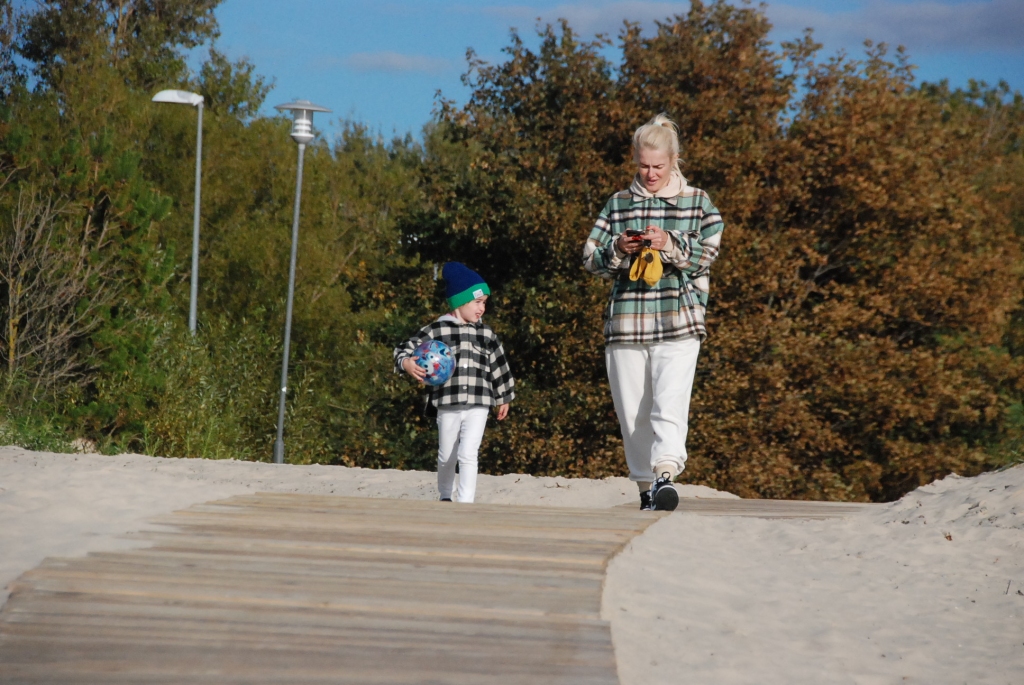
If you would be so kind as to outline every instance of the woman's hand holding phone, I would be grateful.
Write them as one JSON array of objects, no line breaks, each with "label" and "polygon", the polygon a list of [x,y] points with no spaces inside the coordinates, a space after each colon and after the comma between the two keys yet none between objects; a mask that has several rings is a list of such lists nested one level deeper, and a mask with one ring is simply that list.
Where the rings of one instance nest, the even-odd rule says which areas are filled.
[{"label": "woman's hand holding phone", "polygon": [[637,254],[645,245],[655,250],[663,250],[669,242],[668,234],[658,227],[650,224],[644,229],[627,229],[619,238],[618,243],[619,251],[629,255]]},{"label": "woman's hand holding phone", "polygon": [[653,225],[649,225],[645,232],[645,242],[654,250],[660,251],[665,249],[669,242],[669,236],[663,229]]},{"label": "woman's hand holding phone", "polygon": [[637,253],[643,248],[643,238],[645,231],[641,229],[628,229],[623,233],[619,235],[618,242],[618,249],[622,252],[628,255],[632,255]]}]

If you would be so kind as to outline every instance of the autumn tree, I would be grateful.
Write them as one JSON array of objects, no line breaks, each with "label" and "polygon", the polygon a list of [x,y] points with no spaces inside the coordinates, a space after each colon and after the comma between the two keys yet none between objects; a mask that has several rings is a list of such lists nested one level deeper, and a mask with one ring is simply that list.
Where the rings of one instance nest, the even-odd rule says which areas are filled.
[{"label": "autumn tree", "polygon": [[[285,119],[258,115],[268,88],[249,59],[230,60],[208,43],[217,33],[213,2],[61,2],[40,2],[15,22],[12,43],[35,77],[31,91],[12,87],[0,125],[0,166],[11,192],[0,198],[0,267],[0,296],[19,305],[0,312],[0,325],[16,348],[3,376],[4,411],[64,426],[70,434],[94,439],[103,448],[192,456],[270,458],[273,436],[289,248],[296,156]],[[394,449],[421,437],[379,428],[369,405],[390,402],[390,374],[377,383],[391,350],[373,339],[395,313],[379,275],[409,261],[400,251],[395,222],[418,197],[415,175],[419,146],[410,138],[387,141],[356,124],[343,124],[337,141],[318,138],[307,150],[287,432],[290,460],[407,465],[412,449]],[[199,330],[194,339],[181,326],[188,308],[193,189],[194,110],[150,103],[155,85],[199,91],[206,99],[203,199],[201,219]],[[43,358],[28,342],[45,322],[44,292],[60,300],[60,312],[77,322],[59,341],[51,336],[42,343],[47,355],[74,363],[74,379],[52,387],[44,407],[13,391],[16,373],[41,371],[26,360]],[[14,200],[23,192],[61,209],[29,221]],[[209,57],[194,74],[185,69],[185,49],[207,44]],[[85,291],[63,287],[62,271],[84,274]],[[18,285],[29,284],[41,297],[30,307]]]},{"label": "autumn tree", "polygon": [[0,335],[0,359],[5,360],[8,377],[27,370],[31,375],[35,393],[81,379],[86,361],[78,343],[104,323],[104,311],[118,303],[123,286],[111,247],[114,227],[110,221],[94,225],[88,218],[82,225],[74,225],[73,213],[66,204],[23,187],[0,227],[0,290],[6,295],[4,325]]},{"label": "autumn tree", "polygon": [[905,55],[869,45],[865,58],[816,60],[816,47],[809,35],[775,49],[766,38],[771,25],[756,9],[695,2],[688,13],[659,24],[651,36],[628,24],[622,34],[623,62],[614,79],[597,43],[581,42],[568,25],[544,28],[536,54],[514,36],[503,65],[470,64],[474,94],[463,108],[447,105],[441,113],[446,144],[460,151],[429,158],[425,176],[432,220],[419,220],[414,243],[423,255],[461,257],[496,281],[496,327],[505,338],[524,387],[515,425],[499,430],[485,452],[489,469],[591,475],[618,473],[624,467],[603,369],[600,334],[605,285],[581,272],[579,249],[606,196],[627,185],[634,170],[628,150],[631,130],[660,110],[681,122],[686,176],[709,192],[727,221],[722,256],[712,271],[711,336],[705,343],[695,388],[687,478],[749,496],[884,500],[951,471],[974,473],[992,462],[987,446],[1004,431],[1009,399],[998,388],[1020,383],[1021,371],[1000,345],[1008,315],[1020,299],[1019,242],[1009,218],[977,188],[977,169],[964,161],[977,153],[976,129],[952,126],[941,104],[915,86]]},{"label": "autumn tree", "polygon": [[42,0],[35,11],[26,14],[17,49],[21,56],[32,64],[35,74],[44,84],[57,85],[79,74],[81,65],[113,67],[131,87],[151,89],[156,84],[177,82],[185,72],[184,51],[216,37],[219,33],[213,12],[222,0]]}]

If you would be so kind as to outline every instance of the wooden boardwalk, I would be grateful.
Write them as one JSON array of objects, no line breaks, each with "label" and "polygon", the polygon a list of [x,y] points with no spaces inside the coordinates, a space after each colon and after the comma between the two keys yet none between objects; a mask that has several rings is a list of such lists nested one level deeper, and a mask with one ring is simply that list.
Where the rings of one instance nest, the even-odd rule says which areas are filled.
[{"label": "wooden boardwalk", "polygon": [[707,516],[738,516],[777,519],[825,519],[843,517],[884,505],[873,504],[782,500],[682,498],[677,510]]},{"label": "wooden boardwalk", "polygon": [[618,683],[609,627],[599,617],[604,569],[609,558],[657,517],[639,512],[475,505],[471,507],[435,502],[260,494],[197,506],[162,519],[168,532],[147,533],[154,547],[69,560],[52,559],[18,579],[0,617],[0,683],[282,683],[531,683]]},{"label": "wooden boardwalk", "polygon": [[[435,502],[260,494],[196,506],[161,519],[163,531],[143,534],[153,547],[72,559],[50,559],[18,579],[0,616],[0,683],[106,684],[125,683],[234,683],[243,684],[366,683],[526,684],[618,682],[609,627],[599,616],[605,566],[610,557],[660,515],[621,508],[602,510],[480,505],[464,506]],[[683,500],[680,509],[702,514],[816,518],[848,514],[858,506],[733,500]]]}]

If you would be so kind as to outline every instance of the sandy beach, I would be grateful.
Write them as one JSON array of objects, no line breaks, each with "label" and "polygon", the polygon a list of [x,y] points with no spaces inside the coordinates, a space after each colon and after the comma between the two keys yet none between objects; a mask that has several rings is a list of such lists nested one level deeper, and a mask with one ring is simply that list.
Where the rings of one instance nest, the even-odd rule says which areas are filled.
[{"label": "sandy beach", "polygon": [[[899,501],[843,519],[812,521],[700,516],[679,512],[663,518],[630,543],[609,565],[601,613],[610,623],[622,684],[678,683],[1024,683],[1024,466],[968,479],[951,476],[914,491]],[[47,557],[71,557],[146,544],[125,535],[151,527],[150,518],[196,504],[254,491],[392,498],[435,499],[434,473],[156,458],[138,455],[48,454],[4,446],[0,451],[0,602],[6,599],[7,585]],[[600,480],[545,478],[511,474],[479,477],[477,500],[483,503],[604,508],[635,503],[636,487],[623,477]],[[683,497],[735,497],[700,486],[682,486]]]}]

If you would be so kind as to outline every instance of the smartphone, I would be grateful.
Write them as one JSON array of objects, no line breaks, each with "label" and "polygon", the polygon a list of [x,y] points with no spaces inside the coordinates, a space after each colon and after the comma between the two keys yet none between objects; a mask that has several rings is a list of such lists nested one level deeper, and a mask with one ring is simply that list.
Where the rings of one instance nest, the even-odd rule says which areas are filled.
[{"label": "smartphone", "polygon": [[643,229],[628,229],[624,232],[628,237],[632,237],[634,238],[643,236],[647,232]]}]

